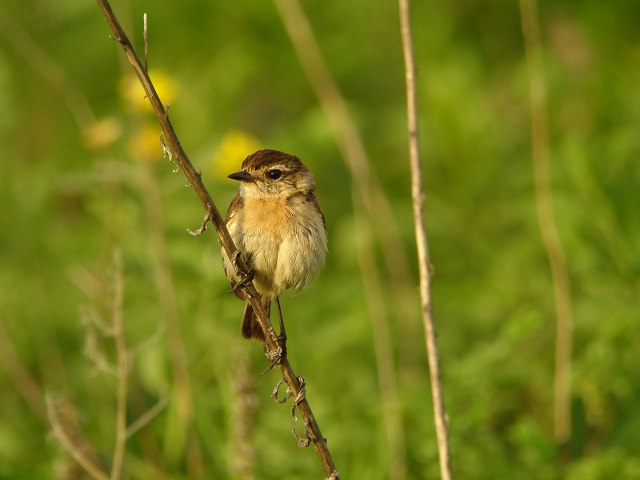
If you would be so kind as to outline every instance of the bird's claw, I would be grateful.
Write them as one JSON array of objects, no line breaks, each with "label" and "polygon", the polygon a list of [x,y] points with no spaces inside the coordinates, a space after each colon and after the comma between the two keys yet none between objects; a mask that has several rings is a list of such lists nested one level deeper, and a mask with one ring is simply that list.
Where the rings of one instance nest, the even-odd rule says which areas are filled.
[{"label": "bird's claw", "polygon": [[231,262],[240,279],[236,282],[232,282],[232,291],[238,298],[245,299],[244,288],[246,287],[253,281],[255,273],[254,270],[250,270],[246,271],[239,266],[238,261],[242,253],[240,250],[236,250],[231,257]]},{"label": "bird's claw", "polygon": [[232,255],[231,261],[235,269],[237,270],[239,269],[238,264],[238,259],[241,255],[243,253],[239,250],[235,250],[235,251]]},{"label": "bird's claw", "polygon": [[277,337],[276,344],[276,348],[269,348],[266,342],[264,348],[266,357],[270,362],[268,366],[260,375],[263,375],[272,369],[286,359],[287,355],[287,351],[286,342],[287,338],[286,334],[282,334]]},{"label": "bird's claw", "polygon": [[255,272],[253,270],[249,270],[249,271],[243,274],[243,278],[232,284],[232,291],[238,296],[239,293],[253,281]]}]

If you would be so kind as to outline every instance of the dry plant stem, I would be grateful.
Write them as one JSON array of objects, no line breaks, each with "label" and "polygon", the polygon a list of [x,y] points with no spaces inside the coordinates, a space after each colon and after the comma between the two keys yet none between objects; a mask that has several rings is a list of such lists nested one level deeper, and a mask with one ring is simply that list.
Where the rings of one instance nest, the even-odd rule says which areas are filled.
[{"label": "dry plant stem", "polygon": [[167,328],[167,338],[173,376],[175,383],[175,396],[177,413],[183,436],[187,445],[187,451],[191,453],[187,461],[187,468],[191,477],[201,476],[202,470],[202,456],[193,429],[194,407],[192,388],[188,367],[187,356],[182,334],[174,284],[170,269],[168,251],[163,232],[164,219],[162,214],[160,190],[155,177],[152,164],[147,162],[141,165],[142,183],[149,229],[151,251],[154,270],[154,278]]},{"label": "dry plant stem", "polygon": [[391,277],[390,285],[394,295],[400,320],[410,322],[413,316],[406,300],[406,286],[411,284],[408,262],[393,212],[375,173],[369,167],[370,163],[361,137],[347,106],[347,102],[341,93],[327,66],[305,14],[298,0],[274,0],[303,70],[328,120],[340,151],[350,171],[354,186],[380,238],[386,267]]},{"label": "dry plant stem", "polygon": [[443,389],[442,389],[434,320],[432,314],[430,286],[430,263],[426,230],[423,214],[424,202],[424,194],[422,182],[422,168],[420,156],[415,77],[415,64],[411,29],[409,0],[399,0],[400,19],[405,68],[407,95],[407,114],[412,185],[413,210],[419,265],[420,287],[420,293],[422,304],[422,314],[430,374],[433,399],[434,417],[438,444],[441,476],[442,480],[451,480],[451,473],[448,434],[448,419],[445,409]]},{"label": "dry plant stem", "polygon": [[124,336],[123,311],[123,296],[124,282],[122,274],[122,269],[121,258],[118,254],[114,254],[114,268],[115,272],[114,287],[113,318],[113,333],[116,353],[117,371],[117,403],[116,426],[116,435],[110,479],[117,480],[121,478],[127,436],[126,413],[128,374],[128,353]]},{"label": "dry plant stem", "polygon": [[[369,227],[369,218],[373,221],[382,244],[385,262],[391,277],[390,286],[394,293],[397,308],[401,319],[409,319],[404,286],[409,285],[408,263],[399,236],[395,219],[385,195],[369,165],[369,161],[363,143],[343,97],[326,64],[305,14],[297,0],[275,0],[275,4],[282,19],[302,68],[324,111],[343,157],[351,173],[354,188],[354,214],[361,225]],[[391,343],[381,339],[390,337],[390,321],[386,312],[372,306],[377,300],[371,293],[378,283],[380,276],[371,244],[364,242],[359,251],[360,264],[368,300],[374,332],[374,343],[389,452],[389,479],[402,478],[406,469],[405,460],[405,435],[399,408],[398,392]]]},{"label": "dry plant stem", "polygon": [[76,444],[71,436],[65,429],[52,399],[47,397],[46,400],[47,412],[54,436],[71,457],[95,480],[109,480],[109,476],[100,469],[100,467],[93,462],[83,453],[81,448]]},{"label": "dry plant stem", "polygon": [[[186,450],[186,465],[189,476],[193,478],[199,478],[203,476],[202,454],[193,428],[194,406],[191,382],[188,369],[188,361],[181,330],[175,289],[169,263],[168,251],[163,232],[164,219],[162,214],[160,189],[151,162],[144,162],[141,166],[142,184],[148,221],[155,280],[168,332],[168,344],[175,387],[176,410],[180,429],[177,433],[178,440]],[[144,71],[148,73],[148,30],[147,13],[143,13]]]},{"label": "dry plant stem", "polygon": [[179,392],[179,408],[181,420],[186,425],[190,424],[193,414],[193,408],[192,391],[188,368],[188,361],[180,327],[180,322],[176,299],[176,294],[169,266],[167,247],[163,233],[163,220],[161,208],[161,196],[154,176],[153,167],[150,163],[146,162],[141,166],[142,174],[142,186],[144,195],[149,228],[150,243],[153,260],[154,276],[161,306],[166,320],[173,375],[176,381]]},{"label": "dry plant stem", "polygon": [[547,101],[537,5],[536,0],[520,0],[522,26],[526,57],[529,69],[530,89],[532,141],[532,155],[538,222],[544,246],[550,266],[555,300],[556,326],[554,406],[554,422],[555,438],[558,443],[566,443],[571,435],[571,409],[570,386],[573,318],[570,281],[564,251],[559,236],[554,214],[553,197],[550,176],[550,160],[547,124]]},{"label": "dry plant stem", "polygon": [[[63,68],[48,55],[7,12],[0,8],[0,32],[35,72],[41,76],[63,99],[81,131],[95,121],[95,116],[82,92],[74,85]],[[42,392],[39,386],[20,362],[0,322],[0,358],[20,392],[36,413],[43,419],[51,424],[54,435],[70,455],[94,478],[109,478],[91,460],[84,452],[89,444],[83,446],[77,443],[77,434],[60,420],[56,407]],[[128,439],[144,427],[166,407],[168,401],[164,398],[126,429],[126,438]],[[95,350],[91,359],[99,370],[118,377],[118,369],[113,367]],[[82,281],[77,286],[95,300],[95,293],[86,292],[86,282]],[[110,328],[105,325],[97,325],[101,331],[106,331]],[[126,415],[122,415],[118,421],[122,422]],[[119,436],[122,442],[121,429]]]},{"label": "dry plant stem", "polygon": [[255,480],[255,463],[256,459],[253,441],[255,421],[255,414],[258,402],[255,385],[255,381],[251,373],[250,357],[244,348],[235,352],[233,364],[233,372],[234,378],[233,391],[234,399],[231,414],[231,440],[232,450],[230,454],[231,471],[235,477],[245,480]]},{"label": "dry plant stem", "polygon": [[[359,262],[372,326],[376,363],[388,445],[387,446],[388,476],[390,480],[402,480],[406,478],[406,456],[405,433],[401,418],[401,404],[398,392],[396,373],[393,357],[392,343],[387,307],[384,300],[384,290],[371,248],[363,247],[361,243],[357,249]],[[362,211],[363,207],[354,194],[355,216],[360,232],[367,231],[366,217]]]},{"label": "dry plant stem", "polygon": [[42,420],[46,421],[47,416],[44,396],[38,384],[20,359],[4,327],[3,320],[0,316],[0,363],[4,368],[18,391],[37,416]]},{"label": "dry plant stem", "polygon": [[126,438],[128,439],[144,428],[146,426],[155,418],[167,407],[168,401],[166,397],[163,397],[153,406],[143,414],[128,427],[126,431]]},{"label": "dry plant stem", "polygon": [[[182,170],[204,207],[206,212],[203,230],[209,222],[214,225],[222,246],[229,258],[234,258],[237,249],[226,227],[223,219],[197,172],[192,165],[182,147],[173,128],[166,111],[148,75],[140,61],[130,41],[122,28],[107,0],[96,0],[115,36],[136,74],[160,122],[165,142],[173,156],[175,161]],[[306,399],[303,399],[298,406],[313,444],[327,475],[332,478],[339,478],[323,436]],[[266,346],[272,351],[278,349],[278,339],[269,319],[261,305],[259,295],[251,282],[242,289],[257,315],[259,323],[266,335]],[[301,389],[301,385],[288,360],[284,358],[278,364],[287,383],[294,395],[298,395]],[[237,256],[237,267],[241,276],[246,274],[248,270],[241,257]]]},{"label": "dry plant stem", "polygon": [[[122,28],[109,4],[106,0],[96,0],[102,10],[105,17],[115,35],[114,39],[119,43],[137,76],[160,123],[163,134],[163,140],[166,144],[172,159],[182,170],[191,186],[205,208],[206,214],[201,231],[205,230],[207,224],[211,223],[216,228],[221,244],[229,258],[233,258],[237,249],[225,225],[222,217],[205,187],[200,177],[189,160],[179,141],[168,116],[167,112],[158,95],[153,84],[141,63],[130,41]],[[245,289],[251,303],[257,313],[261,325],[267,333],[267,343],[270,348],[276,348],[277,340],[275,333],[267,317],[258,300],[259,296],[252,284],[248,284]],[[248,271],[240,256],[236,260],[241,274]]]}]

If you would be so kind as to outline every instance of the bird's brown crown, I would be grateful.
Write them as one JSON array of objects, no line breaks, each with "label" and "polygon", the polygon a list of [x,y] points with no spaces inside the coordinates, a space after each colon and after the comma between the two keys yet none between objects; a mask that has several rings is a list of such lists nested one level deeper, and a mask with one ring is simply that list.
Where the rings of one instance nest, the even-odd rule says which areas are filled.
[{"label": "bird's brown crown", "polygon": [[263,171],[273,167],[281,167],[289,173],[292,173],[303,170],[307,170],[298,157],[276,150],[264,149],[256,152],[248,156],[242,163],[242,170],[250,172]]},{"label": "bird's brown crown", "polygon": [[242,174],[231,178],[240,179],[243,184],[241,189],[245,195],[254,197],[277,196],[289,196],[296,193],[302,193],[306,194],[313,191],[315,187],[314,177],[304,164],[295,156],[280,151],[265,149],[256,152],[246,158],[242,164]]}]

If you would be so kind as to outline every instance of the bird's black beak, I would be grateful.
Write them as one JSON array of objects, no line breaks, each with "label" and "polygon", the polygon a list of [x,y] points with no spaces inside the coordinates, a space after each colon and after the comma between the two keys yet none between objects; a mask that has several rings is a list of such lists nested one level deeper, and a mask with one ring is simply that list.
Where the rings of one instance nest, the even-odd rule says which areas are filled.
[{"label": "bird's black beak", "polygon": [[243,170],[236,172],[229,175],[228,174],[228,178],[239,181],[246,182],[250,182],[254,181],[254,178],[247,172]]}]

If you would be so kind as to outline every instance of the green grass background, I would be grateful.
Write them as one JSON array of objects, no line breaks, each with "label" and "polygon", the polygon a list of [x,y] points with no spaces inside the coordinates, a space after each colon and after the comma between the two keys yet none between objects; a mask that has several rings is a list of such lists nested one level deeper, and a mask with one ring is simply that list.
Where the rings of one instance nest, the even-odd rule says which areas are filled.
[{"label": "green grass background", "polygon": [[[426,196],[425,213],[434,268],[433,301],[450,429],[453,473],[458,479],[640,479],[640,132],[640,3],[619,0],[541,1],[540,15],[549,101],[549,124],[555,213],[569,268],[575,324],[571,383],[572,437],[562,449],[553,440],[554,303],[550,272],[537,225],[531,161],[528,81],[517,2],[497,1],[414,2],[413,13]],[[122,308],[132,365],[129,373],[128,424],[164,398],[168,407],[128,441],[123,470],[127,478],[238,478],[232,467],[237,454],[238,363],[248,365],[258,404],[249,419],[254,453],[246,456],[259,479],[323,478],[313,450],[299,450],[290,434],[289,409],[268,399],[278,374],[256,375],[266,364],[259,345],[239,338],[240,303],[230,293],[220,265],[218,242],[212,233],[194,239],[185,230],[199,226],[203,208],[156,146],[155,159],[141,160],[128,144],[153,117],[132,111],[118,92],[122,76],[130,72],[94,1],[5,0],[0,7],[0,262],[0,479],[84,478],[52,436],[44,414],[44,392],[58,401],[66,420],[99,464],[109,471],[115,433],[115,379],[87,355],[87,317],[109,322],[112,314],[114,250],[122,256],[125,293]],[[331,243],[326,268],[308,291],[284,298],[291,363],[307,380],[308,397],[343,479],[391,479],[390,465],[405,465],[404,479],[438,478],[437,452],[417,290],[406,139],[403,67],[395,2],[306,0],[304,6],[329,66],[345,98],[396,218],[412,275],[399,306],[374,232],[354,219],[352,181],[321,108],[303,73],[272,2],[155,2],[114,1],[114,8],[140,46],[143,11],[149,14],[150,64],[175,82],[177,92],[169,111],[182,143],[222,211],[238,187],[219,173],[242,162],[241,147],[219,150],[233,130],[256,138],[261,145],[298,154],[314,171]],[[374,248],[383,284],[402,429],[402,449],[388,439],[369,310],[357,253],[364,244]],[[191,425],[180,421],[180,399],[186,393],[176,380],[163,297],[158,291],[154,231],[162,238],[187,363],[194,416]],[[86,145],[91,122],[79,123],[71,107],[84,98],[96,119],[110,118],[119,133],[102,147]],[[113,340],[93,328],[98,351],[113,364]]]}]

